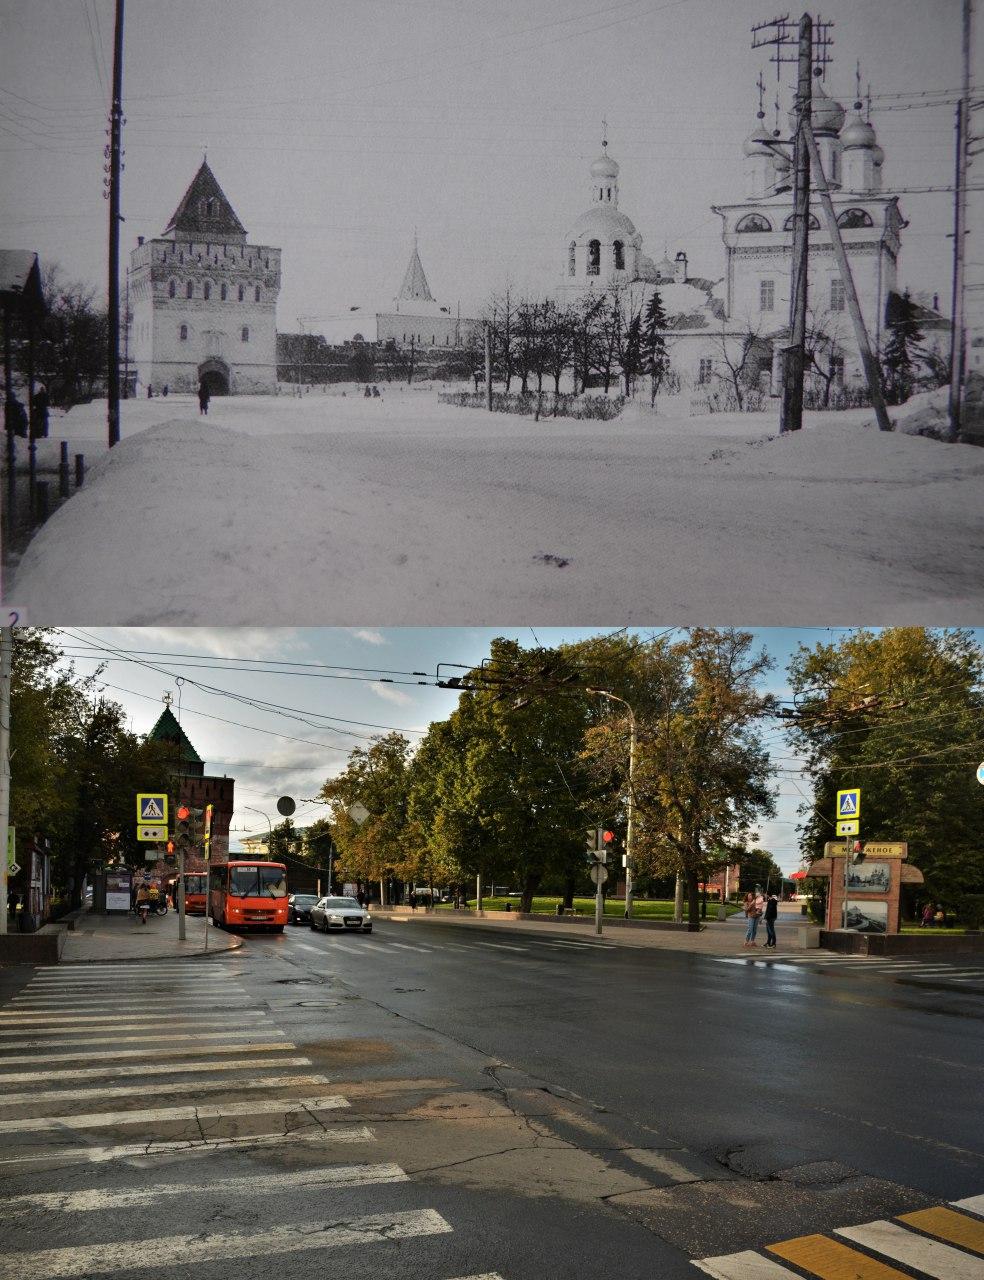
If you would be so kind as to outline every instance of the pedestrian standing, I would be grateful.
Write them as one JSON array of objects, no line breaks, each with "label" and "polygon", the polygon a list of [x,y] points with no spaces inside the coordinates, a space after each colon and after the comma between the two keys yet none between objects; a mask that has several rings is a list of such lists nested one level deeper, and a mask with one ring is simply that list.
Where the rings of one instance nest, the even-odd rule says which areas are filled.
[{"label": "pedestrian standing", "polygon": [[778,911],[778,901],[775,894],[770,894],[766,903],[764,913],[767,935],[766,947],[775,949],[776,945],[776,922]]},{"label": "pedestrian standing", "polygon": [[417,904],[417,897],[416,892],[412,887],[407,898],[412,911],[416,912]]},{"label": "pedestrian standing", "polygon": [[765,903],[760,886],[756,886],[754,890],[745,894],[744,905],[745,915],[748,922],[744,946],[749,947],[757,946],[756,938],[759,921],[762,917]]},{"label": "pedestrian standing", "polygon": [[199,385],[198,392],[198,397],[200,409],[200,414],[207,416],[208,412],[210,397],[210,391],[205,379],[202,379]]},{"label": "pedestrian standing", "polygon": [[934,911],[933,903],[927,903],[922,910],[920,927],[929,927],[933,925]]},{"label": "pedestrian standing", "polygon": [[35,438],[42,437],[47,437],[49,428],[49,398],[47,390],[43,384],[39,384],[34,394],[33,405],[32,433]]}]

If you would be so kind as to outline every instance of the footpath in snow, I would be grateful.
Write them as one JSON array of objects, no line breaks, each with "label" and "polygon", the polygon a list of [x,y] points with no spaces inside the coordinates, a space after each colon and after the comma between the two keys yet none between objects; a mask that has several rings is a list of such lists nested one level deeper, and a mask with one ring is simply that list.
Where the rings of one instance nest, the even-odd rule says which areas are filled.
[{"label": "footpath in snow", "polygon": [[105,405],[80,406],[51,426],[93,465],[85,484],[33,539],[4,594],[38,624],[371,624],[640,623],[789,625],[984,624],[984,451],[875,429],[869,411],[808,413],[804,431],[779,439],[775,413],[689,416],[684,398],[665,400],[656,416],[632,405],[614,422],[524,418],[438,404],[436,390],[384,388],[381,401],[350,394],[215,399],[205,419],[190,396],[123,403],[123,444],[105,450]]}]

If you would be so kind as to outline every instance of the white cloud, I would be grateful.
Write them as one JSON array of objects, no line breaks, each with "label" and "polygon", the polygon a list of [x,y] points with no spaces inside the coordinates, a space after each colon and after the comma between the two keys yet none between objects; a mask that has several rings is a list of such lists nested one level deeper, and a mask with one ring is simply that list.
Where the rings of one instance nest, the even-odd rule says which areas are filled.
[{"label": "white cloud", "polygon": [[380,646],[388,644],[387,640],[380,631],[373,629],[353,629],[351,632],[352,636],[365,642],[371,645]]},{"label": "white cloud", "polygon": [[378,682],[369,684],[369,689],[376,695],[384,700],[403,706],[412,705],[414,700],[411,696],[403,691],[388,684]]},{"label": "white cloud", "polygon": [[106,644],[126,649],[169,651],[177,653],[193,653],[222,658],[256,659],[274,656],[287,657],[291,651],[304,649],[303,633],[295,629],[281,628],[219,627],[214,628],[200,627],[182,628],[146,627],[142,628],[114,628],[100,629],[90,633]]}]

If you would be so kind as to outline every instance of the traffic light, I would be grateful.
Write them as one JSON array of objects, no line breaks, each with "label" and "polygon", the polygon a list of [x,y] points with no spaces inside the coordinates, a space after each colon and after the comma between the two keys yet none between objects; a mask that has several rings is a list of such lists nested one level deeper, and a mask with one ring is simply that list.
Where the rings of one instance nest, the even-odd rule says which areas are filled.
[{"label": "traffic light", "polygon": [[588,829],[586,847],[588,863],[604,863],[608,861],[608,855],[615,839],[614,832],[610,829],[602,827]]}]

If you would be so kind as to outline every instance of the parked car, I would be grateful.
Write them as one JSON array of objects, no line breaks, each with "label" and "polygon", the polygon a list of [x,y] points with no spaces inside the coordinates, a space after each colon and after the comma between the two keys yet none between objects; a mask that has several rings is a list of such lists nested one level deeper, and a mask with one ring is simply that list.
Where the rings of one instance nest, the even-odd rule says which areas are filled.
[{"label": "parked car", "polygon": [[310,910],[318,901],[318,896],[314,894],[290,894],[288,901],[288,923],[295,925],[310,923]]},{"label": "parked car", "polygon": [[310,908],[310,925],[312,929],[328,932],[331,928],[351,932],[368,933],[372,931],[372,919],[368,909],[361,906],[354,897],[324,897]]}]

